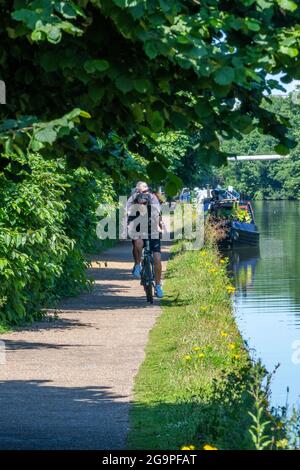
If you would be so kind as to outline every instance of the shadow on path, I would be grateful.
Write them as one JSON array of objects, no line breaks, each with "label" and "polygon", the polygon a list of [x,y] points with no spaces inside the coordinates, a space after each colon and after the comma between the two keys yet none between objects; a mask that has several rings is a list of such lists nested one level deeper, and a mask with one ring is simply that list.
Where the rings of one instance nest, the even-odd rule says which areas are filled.
[{"label": "shadow on path", "polygon": [[[127,431],[127,413],[128,403],[124,402],[125,397],[111,393],[110,388],[106,386],[64,387],[52,386],[50,381],[40,380],[22,381],[0,381],[1,398],[0,403],[1,407],[0,420],[0,449],[113,449],[124,448],[124,435]],[[95,433],[95,422],[97,422],[97,433]]]}]

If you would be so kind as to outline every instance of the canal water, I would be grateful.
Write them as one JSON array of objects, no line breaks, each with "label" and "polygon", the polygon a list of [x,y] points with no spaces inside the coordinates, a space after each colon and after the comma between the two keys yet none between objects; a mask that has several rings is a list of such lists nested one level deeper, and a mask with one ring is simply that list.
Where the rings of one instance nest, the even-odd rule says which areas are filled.
[{"label": "canal water", "polygon": [[288,201],[256,201],[253,205],[257,224],[261,235],[259,248],[240,248],[229,252],[229,267],[234,275],[233,279],[236,287],[235,306],[237,322],[244,339],[248,342],[249,347],[255,349],[255,356],[261,358],[268,370],[272,371],[276,364],[281,364],[273,378],[272,389],[272,405],[277,406],[285,405],[287,397],[287,386],[289,390],[288,405],[300,405],[300,229],[300,202]]}]

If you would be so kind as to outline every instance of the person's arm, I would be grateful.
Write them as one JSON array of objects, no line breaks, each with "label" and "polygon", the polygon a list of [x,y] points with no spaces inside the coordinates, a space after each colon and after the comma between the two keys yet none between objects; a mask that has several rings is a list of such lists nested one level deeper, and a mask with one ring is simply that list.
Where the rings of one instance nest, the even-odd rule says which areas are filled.
[{"label": "person's arm", "polygon": [[158,232],[162,232],[163,224],[162,219],[161,206],[159,201],[156,195],[154,194],[152,194],[151,201],[151,216],[154,223],[158,231]]}]

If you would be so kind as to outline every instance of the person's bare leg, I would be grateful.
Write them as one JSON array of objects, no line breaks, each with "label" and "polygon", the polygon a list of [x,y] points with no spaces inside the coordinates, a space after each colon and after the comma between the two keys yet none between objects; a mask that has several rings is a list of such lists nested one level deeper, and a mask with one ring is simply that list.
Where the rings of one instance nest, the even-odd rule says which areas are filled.
[{"label": "person's bare leg", "polygon": [[162,265],[161,260],[161,253],[157,252],[154,252],[153,255],[154,262],[155,280],[155,284],[161,284]]},{"label": "person's bare leg", "polygon": [[134,239],[133,249],[132,251],[135,264],[136,265],[140,264],[141,262],[142,253],[143,247],[143,240],[139,239],[135,240]]}]

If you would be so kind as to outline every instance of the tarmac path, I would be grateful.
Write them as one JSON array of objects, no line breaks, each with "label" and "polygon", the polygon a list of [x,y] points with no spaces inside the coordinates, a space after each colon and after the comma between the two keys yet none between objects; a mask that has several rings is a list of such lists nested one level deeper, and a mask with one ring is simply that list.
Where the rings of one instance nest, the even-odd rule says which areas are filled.
[{"label": "tarmac path", "polygon": [[[131,246],[130,242],[123,242],[93,258],[91,273],[95,279],[93,292],[64,300],[61,304],[57,320],[40,322],[10,333],[0,335],[2,343],[2,360],[0,364],[0,449],[125,449],[128,430],[128,415],[132,393],[134,378],[143,359],[149,332],[161,311],[158,300],[152,305],[146,303],[142,287],[131,275],[132,263]],[[163,247],[163,268],[165,269],[168,256],[168,244]],[[3,346],[5,346],[6,361],[3,360]]]}]

